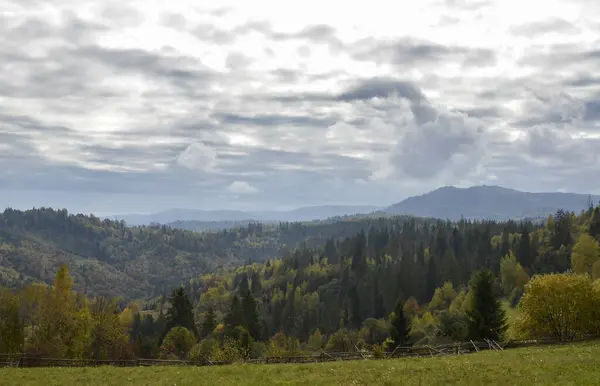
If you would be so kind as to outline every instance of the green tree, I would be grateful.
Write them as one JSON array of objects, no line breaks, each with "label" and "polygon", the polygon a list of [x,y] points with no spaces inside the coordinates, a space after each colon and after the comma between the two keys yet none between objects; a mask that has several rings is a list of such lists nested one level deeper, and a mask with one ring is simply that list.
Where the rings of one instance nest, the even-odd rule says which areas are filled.
[{"label": "green tree", "polygon": [[165,334],[173,328],[179,326],[183,327],[191,331],[196,337],[198,334],[194,319],[193,311],[193,307],[183,287],[180,287],[175,289],[169,299],[171,306],[167,312],[167,322],[164,334]]},{"label": "green tree", "polygon": [[180,326],[175,326],[167,333],[160,348],[161,357],[168,358],[176,357],[178,359],[187,359],[189,353],[196,343],[195,335],[187,328]]},{"label": "green tree", "polygon": [[404,303],[400,299],[396,306],[394,312],[390,316],[390,336],[396,346],[404,346],[408,344],[410,340],[410,336],[411,324],[409,320],[404,313]]},{"label": "green tree", "polygon": [[531,246],[531,241],[528,229],[525,227],[522,232],[518,243],[516,255],[517,260],[524,268],[529,269],[533,265],[534,261],[534,255]]},{"label": "green tree", "polygon": [[502,258],[500,264],[500,278],[503,291],[505,295],[510,296],[516,290],[518,292],[523,290],[526,283],[529,279],[527,274],[512,252]]},{"label": "green tree", "polygon": [[209,306],[208,310],[207,311],[204,316],[204,321],[203,321],[201,333],[202,337],[205,337],[210,336],[216,327],[217,323],[216,320],[216,316],[214,310],[212,306]]},{"label": "green tree", "polygon": [[256,300],[249,291],[242,299],[243,325],[248,331],[251,337],[256,340],[260,338],[261,329]]},{"label": "green tree", "polygon": [[310,337],[308,341],[309,348],[312,350],[321,350],[323,347],[323,338],[321,333],[319,329],[317,328]]},{"label": "green tree", "polygon": [[24,327],[20,315],[20,305],[19,298],[7,289],[0,289],[0,353],[10,354],[23,352],[24,340]]},{"label": "green tree", "polygon": [[224,326],[226,335],[233,335],[235,327],[243,324],[243,310],[238,297],[234,294],[231,301],[230,308],[228,312],[224,318]]},{"label": "green tree", "polygon": [[469,334],[472,339],[477,340],[489,339],[496,340],[501,340],[508,328],[504,309],[494,293],[493,282],[494,284],[494,277],[490,270],[483,270],[475,274],[471,281],[470,287],[471,295],[471,303],[467,311],[469,319]]}]

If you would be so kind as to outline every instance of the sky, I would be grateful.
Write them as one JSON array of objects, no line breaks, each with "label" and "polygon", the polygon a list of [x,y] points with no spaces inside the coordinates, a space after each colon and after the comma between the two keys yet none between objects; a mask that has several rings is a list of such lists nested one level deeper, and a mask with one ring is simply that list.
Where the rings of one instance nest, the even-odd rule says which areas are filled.
[{"label": "sky", "polygon": [[0,0],[0,207],[25,208],[51,206],[89,214],[146,213],[172,208],[225,209],[285,209],[309,205],[342,204],[388,205],[442,186],[497,185],[527,191],[563,191],[600,194],[600,3],[596,0],[543,1],[504,0],[336,1],[224,1]]}]

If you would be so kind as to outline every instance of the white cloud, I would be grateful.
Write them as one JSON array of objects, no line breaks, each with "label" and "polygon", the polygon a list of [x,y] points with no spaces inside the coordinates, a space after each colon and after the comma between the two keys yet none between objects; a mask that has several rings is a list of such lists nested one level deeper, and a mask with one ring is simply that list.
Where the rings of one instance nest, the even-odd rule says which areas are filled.
[{"label": "white cloud", "polygon": [[246,195],[247,194],[255,194],[260,192],[261,191],[257,188],[244,181],[234,181],[228,186],[227,190],[229,193]]},{"label": "white cloud", "polygon": [[209,171],[216,165],[217,157],[215,150],[201,143],[197,142],[190,145],[177,156],[176,163],[183,167],[192,170],[198,170]]}]

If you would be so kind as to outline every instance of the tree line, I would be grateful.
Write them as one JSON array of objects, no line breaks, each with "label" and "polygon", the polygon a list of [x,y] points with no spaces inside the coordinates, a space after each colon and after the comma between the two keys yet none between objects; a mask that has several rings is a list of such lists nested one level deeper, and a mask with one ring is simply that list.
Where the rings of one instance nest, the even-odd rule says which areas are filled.
[{"label": "tree line", "polygon": [[339,239],[329,238],[322,247],[300,246],[278,258],[234,268],[222,269],[185,282],[168,296],[159,296],[148,302],[121,305],[103,298],[89,298],[72,290],[72,281],[65,266],[60,270],[53,286],[29,285],[19,290],[3,290],[0,302],[0,351],[9,352],[21,351],[63,357],[119,358],[127,356],[177,358],[243,359],[268,355],[292,355],[304,352],[372,350],[374,354],[405,345],[489,338],[499,340],[509,337],[550,337],[567,340],[599,332],[600,287],[598,279],[600,271],[600,207],[577,214],[559,211],[543,224],[524,222],[419,221],[405,219],[390,226],[376,224],[349,237]]}]

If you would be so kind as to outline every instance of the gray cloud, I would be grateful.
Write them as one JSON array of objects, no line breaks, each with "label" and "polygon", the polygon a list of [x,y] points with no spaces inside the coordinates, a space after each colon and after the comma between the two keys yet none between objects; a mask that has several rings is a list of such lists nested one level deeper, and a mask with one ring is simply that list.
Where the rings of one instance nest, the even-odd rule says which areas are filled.
[{"label": "gray cloud", "polygon": [[419,89],[409,82],[395,80],[391,78],[374,78],[360,81],[353,87],[337,96],[337,99],[341,101],[347,101],[366,100],[374,98],[386,98],[394,94],[413,101],[418,101],[425,98]]},{"label": "gray cloud", "polygon": [[376,61],[380,63],[390,63],[399,67],[408,68],[415,66],[432,65],[440,64],[449,61],[458,63],[464,67],[478,67],[496,64],[496,56],[494,51],[486,48],[470,48],[458,46],[451,46],[443,45],[433,42],[424,41],[411,38],[404,38],[388,41],[380,41],[368,38],[356,46],[354,57],[359,60],[368,61]]},{"label": "gray cloud", "polygon": [[584,112],[583,119],[590,121],[600,121],[600,100],[595,100],[593,101],[589,101],[585,103],[584,108]]},{"label": "gray cloud", "polygon": [[533,35],[541,35],[553,33],[556,34],[561,34],[576,33],[580,31],[577,26],[561,18],[554,18],[550,19],[528,24],[521,25],[511,28],[510,32],[516,35],[530,37]]},{"label": "gray cloud", "polygon": [[[442,40],[416,29],[397,32],[399,36],[361,32],[323,18],[304,27],[289,28],[266,12],[258,18],[236,18],[234,10],[179,9],[176,3],[149,19],[147,9],[116,3],[90,3],[93,13],[84,20],[76,2],[59,2],[72,13],[57,10],[56,19],[38,12],[41,3],[30,1],[21,14],[0,21],[0,203],[29,206],[72,204],[87,210],[130,210],[133,205],[154,210],[157,205],[213,207],[225,206],[282,207],[327,203],[361,203],[382,205],[441,185],[492,183],[529,190],[600,191],[595,175],[599,167],[597,134],[600,111],[598,49],[578,33],[598,22],[585,15],[575,27],[558,18],[517,26],[507,26],[506,42],[499,42],[482,31],[480,36]],[[461,28],[475,20],[486,21],[496,2],[442,1],[430,10],[439,14],[432,20],[460,20]],[[540,38],[560,30],[556,43],[548,47]],[[442,23],[443,34],[454,33]],[[16,7],[26,3],[8,2]]]},{"label": "gray cloud", "polygon": [[215,118],[219,120],[224,124],[243,125],[250,125],[266,127],[292,125],[297,126],[320,127],[326,127],[336,123],[336,117],[325,117],[321,118],[302,115],[290,115],[290,116],[274,114],[270,115],[266,115],[260,114],[252,116],[248,116],[235,114],[221,113],[215,115]]}]

